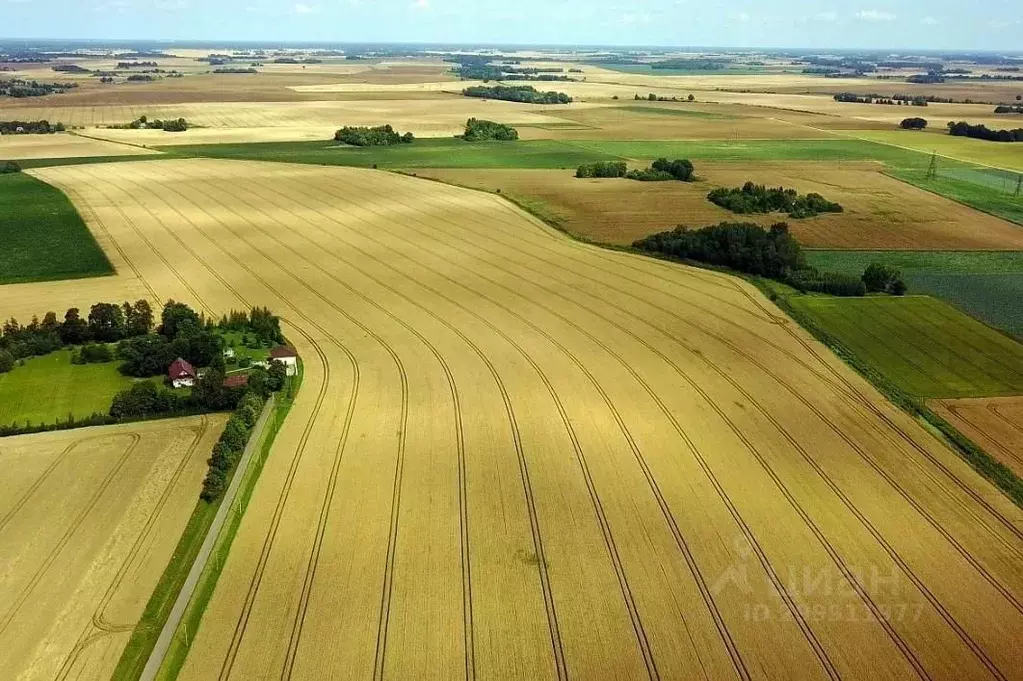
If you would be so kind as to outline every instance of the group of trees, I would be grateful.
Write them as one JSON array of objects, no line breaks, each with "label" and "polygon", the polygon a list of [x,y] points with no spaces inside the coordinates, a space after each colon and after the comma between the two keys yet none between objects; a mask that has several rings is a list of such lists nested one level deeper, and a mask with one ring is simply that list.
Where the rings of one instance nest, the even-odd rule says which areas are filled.
[{"label": "group of trees", "polygon": [[16,120],[6,121],[0,121],[0,135],[23,134],[51,134],[65,131],[65,127],[62,123],[50,124],[46,119],[37,121],[20,121]]},{"label": "group of trees", "polygon": [[8,174],[12,174],[21,172],[21,167],[17,162],[8,160],[3,162],[0,166],[0,175]]},{"label": "group of trees", "polygon": [[930,84],[945,83],[945,77],[941,71],[930,71],[925,74],[917,74],[909,76],[905,81],[909,83],[920,84]]},{"label": "group of trees", "polygon": [[862,296],[869,292],[880,292],[902,295],[907,289],[897,269],[875,263],[869,265],[861,277],[838,273],[822,271],[807,265],[800,246],[790,234],[786,222],[777,223],[767,229],[752,223],[723,223],[694,230],[684,226],[651,235],[634,242],[633,246],[641,250],[676,258],[696,261],[782,281],[803,292],[813,291],[842,296]]},{"label": "group of trees", "polygon": [[[79,308],[68,308],[61,322],[53,311],[47,312],[41,321],[35,316],[28,325],[23,325],[13,318],[5,322],[0,340],[0,353],[5,353],[15,360],[44,355],[65,346],[114,342],[124,339],[148,334],[153,324],[153,314],[148,302],[143,299],[133,304],[127,301],[120,305],[113,303],[98,303],[92,306],[87,317],[83,319]],[[85,352],[86,361],[100,361],[95,349]]]},{"label": "group of trees", "polygon": [[231,67],[225,67],[221,68],[214,69],[214,74],[254,74],[259,72],[255,68]]},{"label": "group of trees", "polygon": [[565,93],[552,91],[542,92],[531,86],[511,86],[498,85],[494,86],[472,86],[462,90],[462,94],[468,97],[485,98],[523,103],[538,104],[566,104],[572,102],[572,98]]},{"label": "group of trees", "polygon": [[896,105],[900,106],[906,104],[922,107],[928,107],[929,97],[918,95],[902,95],[898,94],[890,96],[886,96],[874,93],[870,93],[862,95],[850,92],[844,92],[833,95],[833,100],[841,102],[873,104]]},{"label": "group of trees", "polygon": [[394,130],[390,124],[372,127],[360,127],[346,126],[336,131],[334,137],[335,141],[355,146],[388,146],[400,144],[411,144],[414,140],[414,135],[410,132],[401,134]]},{"label": "group of trees", "polygon": [[238,310],[233,310],[228,314],[221,317],[217,324],[218,328],[224,331],[238,331],[252,334],[256,342],[263,346],[280,345],[286,342],[280,327],[280,319],[265,307],[253,307],[250,311]]},{"label": "group of trees", "polygon": [[609,161],[607,162],[596,162],[580,165],[577,169],[575,176],[577,178],[610,178],[625,177],[628,171],[626,162],[617,161]]},{"label": "group of trees", "polygon": [[115,68],[119,70],[124,70],[134,68],[154,68],[158,67],[158,63],[154,61],[136,61],[128,62],[122,61],[117,63]]},{"label": "group of trees", "polygon": [[29,81],[22,79],[12,79],[10,80],[0,80],[0,96],[7,96],[15,98],[21,98],[63,93],[78,86],[77,83],[41,83],[35,80]]},{"label": "group of trees", "polygon": [[223,494],[227,487],[231,473],[243,453],[266,398],[249,390],[240,398],[218,441],[213,447],[212,454],[208,461],[208,470],[202,485],[201,498],[208,502],[213,502]]},{"label": "group of trees", "polygon": [[517,130],[510,126],[483,119],[469,118],[466,123],[465,129],[462,136],[465,141],[483,141],[488,140],[511,141],[518,140],[519,136]]},{"label": "group of trees", "polygon": [[753,223],[722,223],[693,230],[681,225],[672,230],[653,234],[636,241],[632,246],[645,251],[727,267],[740,271],[781,280],[794,270],[805,267],[805,259],[797,242],[789,233],[787,224],[783,222],[772,225],[768,231]]},{"label": "group of trees", "polygon": [[920,130],[925,129],[928,123],[926,119],[918,117],[904,118],[900,123],[900,128],[911,130]]},{"label": "group of trees", "polygon": [[1004,142],[1012,142],[1023,141],[1023,128],[1019,128],[1010,130],[992,130],[981,124],[972,125],[962,121],[958,122],[949,122],[947,125],[950,134],[954,136],[964,136],[991,141]]},{"label": "group of trees", "polygon": [[594,162],[580,165],[575,172],[575,178],[613,178],[624,177],[630,179],[642,181],[668,181],[672,180],[691,181],[695,179],[693,164],[687,159],[668,160],[667,158],[658,158],[649,168],[640,170],[629,170],[626,163],[621,161]]},{"label": "group of trees", "polygon": [[837,203],[829,201],[817,193],[800,194],[794,189],[781,187],[771,188],[748,181],[741,188],[717,188],[708,193],[708,199],[715,204],[740,214],[757,213],[784,212],[793,218],[805,218],[828,212],[843,212],[843,207]]},{"label": "group of trees", "polygon": [[998,105],[994,110],[994,114],[1023,114],[1023,105],[1012,106],[1010,105]]},{"label": "group of trees", "polygon": [[155,333],[133,336],[120,341],[117,347],[117,357],[123,361],[119,369],[123,374],[138,377],[158,376],[166,372],[169,365],[178,357],[185,359],[194,366],[201,367],[223,365],[222,348],[223,341],[214,324],[201,316],[185,304],[170,300],[165,304],[161,316],[161,322]]},{"label": "group of trees", "polygon": [[162,120],[158,119],[149,120],[147,116],[143,115],[129,123],[113,127],[121,129],[159,129],[168,132],[182,132],[187,130],[189,126],[188,122],[183,118]]}]

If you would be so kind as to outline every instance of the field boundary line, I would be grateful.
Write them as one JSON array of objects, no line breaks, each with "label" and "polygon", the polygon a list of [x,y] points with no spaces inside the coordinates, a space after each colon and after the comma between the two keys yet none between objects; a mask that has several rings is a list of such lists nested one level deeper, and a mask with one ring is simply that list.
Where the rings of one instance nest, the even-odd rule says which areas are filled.
[{"label": "field boundary line", "polygon": [[243,452],[225,495],[181,589],[144,668],[139,681],[153,681],[157,674],[171,645],[174,635],[195,590],[231,509],[254,453],[260,444],[265,426],[277,400],[272,393],[266,402]]}]

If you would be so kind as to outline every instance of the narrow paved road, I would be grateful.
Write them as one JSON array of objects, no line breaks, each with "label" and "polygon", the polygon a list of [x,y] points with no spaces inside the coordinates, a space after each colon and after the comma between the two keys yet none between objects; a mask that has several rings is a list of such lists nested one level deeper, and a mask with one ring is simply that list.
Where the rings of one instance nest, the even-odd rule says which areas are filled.
[{"label": "narrow paved road", "polygon": [[169,649],[174,635],[194,592],[237,494],[238,490],[253,456],[258,449],[264,427],[274,407],[274,396],[270,397],[258,419],[219,509],[170,613],[140,678],[141,681],[153,681]]}]

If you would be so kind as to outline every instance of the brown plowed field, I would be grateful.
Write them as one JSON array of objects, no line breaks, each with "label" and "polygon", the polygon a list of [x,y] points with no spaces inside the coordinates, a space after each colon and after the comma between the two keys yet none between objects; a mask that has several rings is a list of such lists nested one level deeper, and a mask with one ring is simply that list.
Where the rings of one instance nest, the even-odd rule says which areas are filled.
[{"label": "brown plowed field", "polygon": [[280,313],[307,366],[304,387],[274,446],[181,675],[181,679],[728,679],[1023,678],[1017,643],[1023,624],[1023,513],[942,445],[739,280],[571,242],[493,196],[371,170],[195,160],[51,168],[34,172],[72,193],[95,225],[102,222],[160,299],[181,298],[211,312],[264,304]]},{"label": "brown plowed field", "polygon": [[989,453],[1014,471],[1018,476],[1023,476],[1023,397],[1002,397],[997,398],[946,399],[932,401],[929,406]]},{"label": "brown plowed field", "polygon": [[0,438],[0,607],[0,678],[13,680],[48,679],[108,679],[172,553],[195,505],[206,468],[206,460],[227,419],[218,415]]},{"label": "brown plowed field", "polygon": [[[571,170],[479,170],[441,169],[419,170],[419,174],[463,185],[541,201],[566,230],[602,242],[628,245],[638,238],[682,224],[695,228],[724,221],[755,222],[765,226],[785,220],[801,245],[817,248],[885,249],[1023,250],[1023,231],[1017,226],[881,174],[876,164],[845,162],[839,167],[830,163],[798,162],[697,162],[698,183],[642,182],[619,179],[577,179]],[[715,205],[705,198],[712,188],[741,186],[747,179],[765,185],[793,187],[802,193],[815,192],[841,204],[845,212],[797,220],[778,213],[767,215],[740,215]]]}]

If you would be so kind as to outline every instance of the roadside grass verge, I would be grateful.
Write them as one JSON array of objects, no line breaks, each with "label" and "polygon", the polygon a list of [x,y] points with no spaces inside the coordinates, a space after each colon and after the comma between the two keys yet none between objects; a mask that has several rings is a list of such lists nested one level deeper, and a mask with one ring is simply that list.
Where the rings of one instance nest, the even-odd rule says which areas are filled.
[{"label": "roadside grass verge", "polygon": [[114,269],[73,205],[60,190],[25,173],[0,174],[0,280],[2,284],[81,278],[114,274]]},{"label": "roadside grass verge", "polygon": [[885,376],[901,391],[917,399],[952,397],[982,397],[1018,394],[1023,393],[1023,345],[1003,335],[942,302],[927,296],[840,298],[813,296],[792,296],[787,303],[837,339],[863,362]]},{"label": "roadside grass verge", "polygon": [[1019,338],[1023,338],[1023,277],[1023,252],[1015,251],[872,251],[805,250],[808,263],[820,269],[858,276],[870,262],[880,262],[897,267],[902,273],[911,293],[925,293],[940,298],[988,324]]},{"label": "roadside grass verge", "polygon": [[[298,373],[278,395],[257,450],[243,478],[229,515],[218,537],[212,553],[201,575],[195,591],[188,604],[162,664],[156,676],[157,681],[173,681],[179,674],[226,561],[231,547],[274,440],[293,404],[301,384],[304,371],[300,361]],[[177,568],[181,576],[158,622],[154,620],[154,631],[146,632],[147,642],[144,655],[129,673],[122,675],[114,674],[113,681],[135,681],[143,669],[185,577],[192,566],[192,559]],[[196,552],[206,536],[207,523],[205,529],[193,538]],[[209,505],[214,515],[219,507],[219,502],[215,505]],[[122,662],[128,654],[126,649]],[[183,542],[188,534],[182,536]],[[174,562],[168,568],[169,573]]]},{"label": "roadside grass verge", "polygon": [[52,424],[71,415],[76,419],[83,419],[95,413],[107,414],[116,393],[131,386],[134,381],[118,372],[119,362],[76,365],[71,363],[72,350],[56,350],[44,356],[28,358],[8,372],[0,375],[0,425],[25,424]]}]

